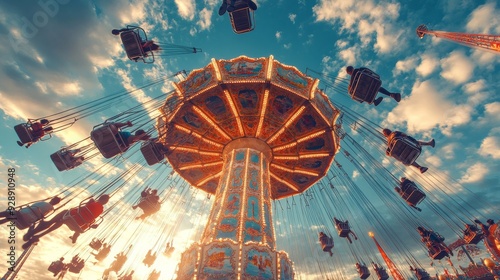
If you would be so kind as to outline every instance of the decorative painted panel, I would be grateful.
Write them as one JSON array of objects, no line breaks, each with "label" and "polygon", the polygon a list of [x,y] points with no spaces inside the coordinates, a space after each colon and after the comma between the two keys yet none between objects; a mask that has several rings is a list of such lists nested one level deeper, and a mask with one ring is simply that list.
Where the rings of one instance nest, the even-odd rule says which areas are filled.
[{"label": "decorative painted panel", "polygon": [[312,87],[313,80],[299,72],[295,67],[291,67],[285,66],[275,61],[273,65],[272,82],[278,86],[284,88],[291,90],[294,93],[304,97],[308,99],[309,92],[311,85]]},{"label": "decorative painted panel", "polygon": [[276,253],[268,248],[264,247],[256,247],[248,247],[244,248],[243,252],[242,273],[242,279],[260,279],[277,279],[276,270]]},{"label": "decorative painted panel", "polygon": [[294,279],[294,275],[292,262],[288,259],[287,255],[283,253],[279,253],[279,279],[282,280],[292,280]]},{"label": "decorative painted panel", "polygon": [[215,78],[215,73],[212,65],[210,63],[208,66],[202,69],[199,69],[191,72],[185,80],[177,84],[184,98],[188,100],[196,95],[209,89],[217,84],[217,80]]},{"label": "decorative painted panel", "polygon": [[335,118],[339,113],[339,112],[335,110],[333,106],[330,102],[327,96],[321,91],[322,90],[316,89],[314,96],[312,100],[312,104],[320,114],[322,114],[327,120],[330,125],[333,125],[333,122]]},{"label": "decorative painted panel", "polygon": [[181,260],[177,274],[178,279],[193,279],[194,274],[195,276],[195,271],[197,267],[198,257],[198,248],[197,244],[193,244],[189,249],[182,253]]},{"label": "decorative painted panel", "polygon": [[237,257],[237,246],[234,245],[227,242],[223,243],[212,243],[211,245],[204,248],[202,256],[200,274],[200,279],[236,279]]},{"label": "decorative painted panel", "polygon": [[265,81],[265,71],[267,67],[267,59],[263,58],[257,59],[250,58],[243,56],[236,58],[229,61],[221,60],[218,63],[219,67],[221,71],[222,80],[244,80]]}]

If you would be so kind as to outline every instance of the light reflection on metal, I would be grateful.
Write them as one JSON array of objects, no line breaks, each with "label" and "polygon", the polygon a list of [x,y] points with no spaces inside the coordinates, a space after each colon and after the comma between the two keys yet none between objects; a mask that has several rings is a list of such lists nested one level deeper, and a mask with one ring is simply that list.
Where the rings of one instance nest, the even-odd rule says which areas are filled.
[{"label": "light reflection on metal", "polygon": [[178,151],[184,151],[188,152],[197,153],[201,155],[214,156],[221,156],[221,153],[214,152],[202,151],[197,149],[185,147],[178,146],[173,148],[174,149]]},{"label": "light reflection on metal", "polygon": [[226,99],[230,105],[230,107],[235,118],[238,126],[239,130],[241,136],[244,136],[244,131],[242,125],[241,120],[235,105],[230,95],[228,90],[224,90],[224,92]]},{"label": "light reflection on metal", "polygon": [[221,176],[222,172],[220,172],[218,173],[206,178],[198,183],[197,186],[197,187],[201,187],[202,186],[207,182],[210,180],[215,178]]},{"label": "light reflection on metal", "polygon": [[319,83],[319,79],[315,79],[311,88],[310,93],[310,99],[313,100],[315,96],[315,93]]},{"label": "light reflection on metal", "polygon": [[193,106],[193,109],[204,119],[211,125],[222,135],[226,138],[229,139],[231,139],[232,138],[228,135],[207,115],[199,108],[197,106]]},{"label": "light reflection on metal", "polygon": [[320,174],[318,173],[300,169],[292,169],[278,165],[273,163],[273,164],[270,165],[273,167],[287,172],[294,173],[302,174],[306,175],[317,176]]},{"label": "light reflection on metal", "polygon": [[299,143],[303,142],[308,140],[319,136],[325,133],[324,129],[323,131],[320,131],[307,136],[299,139],[296,141]]},{"label": "light reflection on metal", "polygon": [[271,55],[270,54],[267,67],[266,80],[266,81],[270,81],[271,79],[272,74],[273,66],[274,57]]},{"label": "light reflection on metal", "polygon": [[211,60],[212,65],[213,65],[216,76],[217,81],[220,82],[222,81],[222,77],[216,60],[213,57]]},{"label": "light reflection on metal", "polygon": [[197,138],[211,145],[221,148],[224,146],[216,142],[210,140],[196,132],[182,126],[177,124],[174,124],[174,127],[188,134],[192,135]]},{"label": "light reflection on metal", "polygon": [[271,143],[275,141],[291,124],[292,123],[300,116],[305,109],[305,107],[303,104],[287,121],[283,127],[268,140],[268,143]]},{"label": "light reflection on metal", "polygon": [[291,189],[295,191],[298,191],[298,189],[293,185],[285,180],[282,179],[275,175],[276,174],[271,173],[270,175],[276,180],[286,185]]},{"label": "light reflection on metal", "polygon": [[203,164],[199,164],[184,166],[179,168],[179,170],[185,170],[197,168],[204,167],[209,167],[219,165],[223,163],[222,161],[217,161],[219,162],[215,162]]},{"label": "light reflection on metal", "polygon": [[265,116],[267,105],[269,97],[269,89],[265,89],[264,97],[263,100],[260,114],[260,118],[256,134],[256,137],[260,137],[260,133],[261,133]]}]

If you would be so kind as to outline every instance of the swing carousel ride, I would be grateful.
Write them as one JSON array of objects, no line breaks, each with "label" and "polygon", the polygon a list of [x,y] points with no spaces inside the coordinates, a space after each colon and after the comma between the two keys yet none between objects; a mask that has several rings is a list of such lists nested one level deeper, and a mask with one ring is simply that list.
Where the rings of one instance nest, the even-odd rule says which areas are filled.
[{"label": "swing carousel ride", "polygon": [[[492,218],[500,217],[497,209],[435,168],[420,170],[405,166],[415,165],[424,145],[434,146],[434,141],[424,143],[401,133],[388,138],[381,132],[385,129],[331,95],[337,93],[371,105],[382,84],[379,76],[372,71],[359,71],[348,78],[333,77],[310,69],[305,73],[279,62],[272,56],[261,58],[241,56],[230,60],[214,59],[203,68],[153,80],[135,89],[116,93],[55,114],[31,120],[15,127],[21,146],[28,146],[70,128],[77,120],[95,115],[105,117],[105,121],[95,126],[88,137],[51,154],[50,159],[59,171],[65,172],[78,167],[94,171],[78,178],[50,198],[20,206],[16,227],[25,231],[23,251],[15,267],[1,279],[13,279],[30,265],[30,254],[43,244],[46,234],[65,224],[73,233],[71,249],[63,256],[42,264],[58,279],[77,276],[83,279],[100,272],[102,279],[387,279],[437,279],[430,274],[441,274],[438,279],[490,279],[497,273],[500,260],[500,231]],[[145,50],[147,38],[140,27],[129,26],[112,32],[120,37],[130,60],[154,64],[154,49]],[[110,108],[127,100],[135,91],[163,86],[171,82],[172,90],[147,99],[110,117]],[[35,211],[42,204],[52,209],[31,223],[20,218],[24,212]],[[492,254],[480,265],[473,259],[482,249]],[[470,266],[456,268],[453,258],[471,260]],[[178,47],[182,53],[197,53],[198,48]],[[420,25],[416,32],[421,36],[430,32]],[[480,209],[472,205],[471,200],[484,206]],[[52,202],[54,197],[62,198],[60,203]],[[426,265],[428,259],[434,266]]]}]

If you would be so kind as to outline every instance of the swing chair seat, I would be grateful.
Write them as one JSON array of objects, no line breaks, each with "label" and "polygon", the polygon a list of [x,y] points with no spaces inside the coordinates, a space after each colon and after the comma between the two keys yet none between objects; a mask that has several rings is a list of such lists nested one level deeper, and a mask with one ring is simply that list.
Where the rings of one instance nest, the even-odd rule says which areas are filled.
[{"label": "swing chair seat", "polygon": [[160,162],[164,159],[164,155],[157,147],[155,142],[153,141],[148,141],[143,143],[140,150],[146,160],[146,161],[150,166],[156,164]]},{"label": "swing chair seat", "polygon": [[447,251],[439,245],[437,246],[433,246],[429,248],[429,255],[432,259],[436,260],[440,260],[444,258],[445,257],[449,256]]},{"label": "swing chair seat", "polygon": [[153,256],[149,255],[151,256],[146,256],[144,260],[143,259],[143,264],[144,264],[149,267],[154,264],[155,260],[156,260],[156,256]]},{"label": "swing chair seat", "polygon": [[48,268],[48,271],[54,273],[54,274],[58,274],[60,272],[64,269],[64,263],[58,260],[51,263]]},{"label": "swing chair seat", "polygon": [[[23,230],[30,227],[33,224],[28,221],[25,221],[22,215],[18,215],[16,218],[15,222],[16,226],[19,230]],[[29,206],[28,207],[29,209]]]},{"label": "swing chair seat", "polygon": [[237,0],[235,4],[235,10],[228,13],[230,18],[231,23],[233,30],[236,34],[240,34],[252,31],[255,28],[254,23],[254,11],[249,8],[247,3],[241,0]]},{"label": "swing chair seat", "polygon": [[389,279],[389,276],[385,269],[381,268],[375,270],[378,278],[380,280],[385,280]]},{"label": "swing chair seat", "polygon": [[153,214],[159,211],[161,207],[161,203],[152,199],[150,198],[152,197],[147,197],[145,198],[141,198],[139,205],[139,209],[140,208],[145,212]]},{"label": "swing chair seat", "polygon": [[413,164],[421,153],[421,146],[417,143],[406,137],[397,137],[392,140],[389,144],[389,155],[402,163],[407,166]]},{"label": "swing chair seat", "polygon": [[149,275],[148,280],[158,280],[160,275],[160,273],[159,272],[153,273],[153,272]]},{"label": "swing chair seat", "polygon": [[136,27],[129,30],[120,33],[120,37],[126,53],[128,58],[136,62],[141,59],[145,63],[154,63],[154,54],[150,51],[145,53],[142,44],[147,41],[147,37],[144,41],[141,37],[141,33],[143,33],[143,36],[146,37],[145,33],[143,29],[138,27]]},{"label": "swing chair seat", "polygon": [[164,255],[168,257],[171,256],[171,255],[175,249],[174,247],[167,247],[164,252]]},{"label": "swing chair seat", "polygon": [[23,124],[16,125],[14,128],[20,140],[23,144],[31,143],[31,142],[35,141],[35,138],[32,136],[30,127],[27,123],[23,123]]},{"label": "swing chair seat", "polygon": [[336,223],[335,226],[337,230],[339,237],[347,237],[350,231],[351,231],[349,225],[347,223],[343,222],[341,223]]},{"label": "swing chair seat", "polygon": [[90,247],[94,250],[99,250],[102,246],[103,244],[101,240],[97,239],[93,239],[89,244]]},{"label": "swing chair seat", "polygon": [[334,243],[333,238],[329,237],[328,236],[328,240],[324,240],[328,242],[324,242],[322,239],[321,244],[322,250],[325,252],[329,252],[334,247]]},{"label": "swing chair seat", "polygon": [[94,129],[91,133],[91,139],[104,157],[108,159],[113,157],[126,151],[128,148],[127,146],[120,143],[125,143],[125,142],[118,133],[115,135],[112,130],[109,123],[103,126],[98,128],[94,128]]},{"label": "swing chair seat", "polygon": [[81,164],[75,164],[75,162],[74,158],[70,157],[67,150],[66,149],[62,149],[50,155],[50,157],[52,161],[55,165],[59,171],[63,171],[72,169],[76,167]]},{"label": "swing chair seat", "polygon": [[425,271],[421,269],[417,269],[417,271],[415,273],[418,280],[430,280],[430,275]]},{"label": "swing chair seat", "polygon": [[422,202],[426,197],[426,195],[419,189],[413,184],[413,187],[411,187],[407,188],[405,192],[402,193],[402,198],[408,203],[415,206]]},{"label": "swing chair seat", "polygon": [[63,220],[70,230],[75,231],[73,232],[83,233],[89,229],[93,225],[97,223],[91,212],[86,206],[81,206],[76,208],[73,208],[67,211],[63,217]]},{"label": "swing chair seat", "polygon": [[469,244],[473,244],[475,245],[479,243],[483,238],[484,237],[482,233],[478,232],[472,232],[471,234],[465,235],[463,239],[464,239],[465,243]]},{"label": "swing chair seat", "polygon": [[86,262],[82,261],[75,264],[76,263],[69,263],[68,266],[68,270],[69,272],[77,274],[81,272],[81,271],[84,267]]},{"label": "swing chair seat", "polygon": [[365,266],[362,265],[358,270],[359,275],[361,279],[367,279],[370,275],[369,269]]},{"label": "swing chair seat", "polygon": [[380,79],[379,75],[368,69],[364,69],[357,72],[352,78],[353,80],[352,87],[349,88],[349,93],[351,98],[361,103],[366,102],[370,104],[374,102],[375,98],[382,83]]},{"label": "swing chair seat", "polygon": [[105,251],[104,249],[100,251],[94,256],[97,261],[101,261],[105,259],[108,256],[110,252],[110,250]]}]

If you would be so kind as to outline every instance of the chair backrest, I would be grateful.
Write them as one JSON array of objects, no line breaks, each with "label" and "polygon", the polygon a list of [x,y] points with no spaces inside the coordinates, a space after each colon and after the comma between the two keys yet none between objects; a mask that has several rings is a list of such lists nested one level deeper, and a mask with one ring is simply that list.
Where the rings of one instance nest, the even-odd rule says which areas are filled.
[{"label": "chair backrest", "polygon": [[80,206],[80,207],[69,209],[63,218],[66,225],[72,230],[76,232],[82,233],[89,229],[91,225],[95,224],[95,218],[90,210],[85,206]]},{"label": "chair backrest", "polygon": [[417,189],[418,190],[414,190],[406,200],[414,205],[416,205],[423,201],[427,196],[422,191]]},{"label": "chair backrest", "polygon": [[84,267],[84,262],[83,260],[76,263],[72,263],[68,264],[68,271],[72,273],[80,273],[81,271]]},{"label": "chair backrest", "polygon": [[143,59],[144,55],[143,49],[142,46],[142,41],[138,33],[137,33],[133,30],[130,30],[120,33],[120,37],[124,46],[127,55],[130,60]]},{"label": "chair backrest", "polygon": [[35,141],[34,140],[28,127],[28,124],[24,123],[22,124],[21,124],[14,126],[14,129],[20,140],[23,144],[29,143],[33,141]]},{"label": "chair backrest", "polygon": [[69,164],[62,155],[62,152],[64,152],[60,150],[55,153],[51,154],[50,157],[52,161],[55,165],[56,167],[59,171],[63,171],[68,170],[72,168],[72,165]]},{"label": "chair backrest", "polygon": [[152,199],[153,196],[151,195],[143,198],[141,198],[141,204],[145,205],[143,206],[145,207],[140,207],[145,211],[154,212],[159,211],[161,207],[161,203],[159,201],[155,200]]},{"label": "chair backrest", "polygon": [[361,265],[358,272],[359,272],[359,275],[361,279],[367,279],[370,275],[369,269],[365,266],[363,265]]},{"label": "chair backrest", "polygon": [[62,270],[64,266],[63,262],[59,261],[54,261],[49,265],[48,270],[49,271],[53,273],[58,273]]},{"label": "chair backrest", "polygon": [[353,78],[353,84],[351,88],[349,93],[354,100],[361,102],[366,102],[372,104],[382,83],[378,75],[368,69],[363,69],[362,71],[358,71]]},{"label": "chair backrest", "polygon": [[156,164],[160,162],[164,159],[164,156],[162,152],[156,147],[156,143],[153,141],[147,141],[142,144],[142,145],[140,150],[146,160],[146,161],[150,166]]},{"label": "chair backrest", "polygon": [[405,165],[410,165],[416,161],[421,152],[421,147],[417,144],[410,140],[405,137],[400,138],[396,138],[389,144],[390,148],[389,155],[401,162]]},{"label": "chair backrest", "polygon": [[253,21],[254,21],[253,17],[254,13],[248,6],[234,10],[233,12],[229,12],[229,15],[232,26],[234,32],[238,34],[244,33],[252,31],[255,27]]},{"label": "chair backrest", "polygon": [[95,250],[99,250],[101,247],[103,245],[101,240],[97,239],[93,239],[89,244],[90,247]]},{"label": "chair backrest", "polygon": [[118,139],[111,129],[109,124],[106,124],[101,127],[95,129],[91,133],[91,139],[104,157],[107,158],[111,158],[126,151],[129,148],[119,142],[124,143],[122,139]]}]

